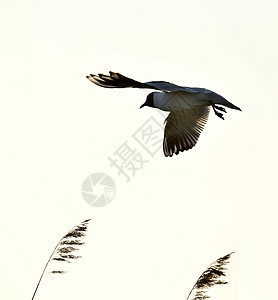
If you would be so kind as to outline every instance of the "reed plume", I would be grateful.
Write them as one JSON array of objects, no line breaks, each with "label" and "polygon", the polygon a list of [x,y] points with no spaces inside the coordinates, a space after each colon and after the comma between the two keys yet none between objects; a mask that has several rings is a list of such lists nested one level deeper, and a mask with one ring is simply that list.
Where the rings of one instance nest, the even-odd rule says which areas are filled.
[{"label": "reed plume", "polygon": [[[35,290],[31,300],[33,300],[35,296],[42,279],[48,266],[51,261],[57,261],[55,262],[65,263],[65,262],[69,263],[73,260],[80,258],[81,256],[76,255],[72,254],[79,250],[79,248],[85,243],[81,240],[86,234],[88,227],[90,219],[88,219],[75,226],[64,236],[62,238],[58,243],[51,254],[44,268]],[[57,270],[53,270],[49,273],[56,274],[61,274],[66,273],[63,269],[59,269]]]},{"label": "reed plume", "polygon": [[222,278],[226,275],[225,271],[228,269],[224,267],[229,263],[230,256],[235,252],[231,252],[231,253],[224,256],[220,258],[215,261],[203,272],[194,285],[189,294],[186,300],[204,300],[210,298],[210,297],[207,293],[208,289],[213,286],[218,285],[223,285],[228,283],[227,281],[223,281]]}]

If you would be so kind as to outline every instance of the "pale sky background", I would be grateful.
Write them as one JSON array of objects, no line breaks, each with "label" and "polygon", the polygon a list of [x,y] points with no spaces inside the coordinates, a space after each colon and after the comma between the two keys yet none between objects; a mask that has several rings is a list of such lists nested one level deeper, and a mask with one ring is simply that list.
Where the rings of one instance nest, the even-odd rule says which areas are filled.
[{"label": "pale sky background", "polygon": [[[229,268],[229,285],[215,289],[213,300],[277,299],[277,224],[277,129],[278,94],[277,89],[278,50],[277,37],[277,1],[226,1],[214,0],[174,1],[50,0],[0,0],[1,106],[1,233],[0,298],[7,300],[30,299],[45,263],[59,239],[72,227],[87,218],[92,218],[86,242],[82,249],[83,258],[71,264],[66,275],[46,274],[36,296],[36,300],[59,299],[184,300],[198,277],[214,260],[232,251],[236,251]],[[164,80],[187,86],[205,87],[219,93],[241,108],[242,112],[229,110],[224,121],[212,114],[195,148],[171,158],[165,158],[161,149],[127,184],[109,164],[108,159],[126,140],[132,142],[132,135],[151,115],[162,124],[163,120],[153,108],[138,109],[150,90],[109,90],[98,87],[89,82],[85,76],[91,73],[107,73],[111,70],[142,81]],[[95,172],[105,172],[115,179],[117,194],[110,205],[100,208],[92,207],[83,200],[80,190],[85,178]]]}]

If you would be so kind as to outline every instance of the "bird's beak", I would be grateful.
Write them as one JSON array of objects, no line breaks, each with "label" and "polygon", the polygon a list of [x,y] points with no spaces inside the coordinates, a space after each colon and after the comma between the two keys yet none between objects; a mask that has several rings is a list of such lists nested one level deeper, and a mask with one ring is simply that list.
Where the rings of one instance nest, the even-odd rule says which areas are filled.
[{"label": "bird's beak", "polygon": [[145,103],[143,103],[140,107],[140,109],[145,106]]}]

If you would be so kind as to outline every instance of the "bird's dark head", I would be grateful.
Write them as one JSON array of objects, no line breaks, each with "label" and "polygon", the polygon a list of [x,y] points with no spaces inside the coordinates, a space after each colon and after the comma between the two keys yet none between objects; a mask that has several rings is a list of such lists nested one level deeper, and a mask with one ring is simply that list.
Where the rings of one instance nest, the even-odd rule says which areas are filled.
[{"label": "bird's dark head", "polygon": [[144,103],[139,107],[141,108],[145,106],[154,107],[154,99],[153,101],[154,92],[153,92],[149,94],[146,99],[145,103]]}]

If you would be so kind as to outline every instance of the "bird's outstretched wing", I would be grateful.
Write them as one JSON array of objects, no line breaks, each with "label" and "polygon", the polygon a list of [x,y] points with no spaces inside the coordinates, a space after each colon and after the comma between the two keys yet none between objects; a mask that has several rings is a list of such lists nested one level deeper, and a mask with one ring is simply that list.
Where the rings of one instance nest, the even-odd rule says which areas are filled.
[{"label": "bird's outstretched wing", "polygon": [[165,128],[163,145],[163,149],[165,156],[173,156],[173,154],[177,154],[185,150],[189,150],[195,146],[202,131],[207,121],[210,109],[207,105],[189,110],[171,111],[165,121]]},{"label": "bird's outstretched wing", "polygon": [[152,87],[140,82],[134,80],[124,76],[119,73],[111,72],[110,70],[110,75],[106,75],[100,74],[96,75],[90,74],[90,75],[86,77],[92,82],[102,87],[109,88],[124,88],[128,87],[135,88],[147,88],[151,89]]},{"label": "bird's outstretched wing", "polygon": [[127,77],[119,73],[109,71],[110,75],[105,75],[101,74],[95,75],[91,74],[87,77],[90,81],[99,86],[107,88],[124,88],[128,87],[135,88],[141,88],[158,90],[166,92],[183,91],[190,93],[197,93],[206,89],[198,88],[183,87],[164,81],[153,81],[142,83]]}]

